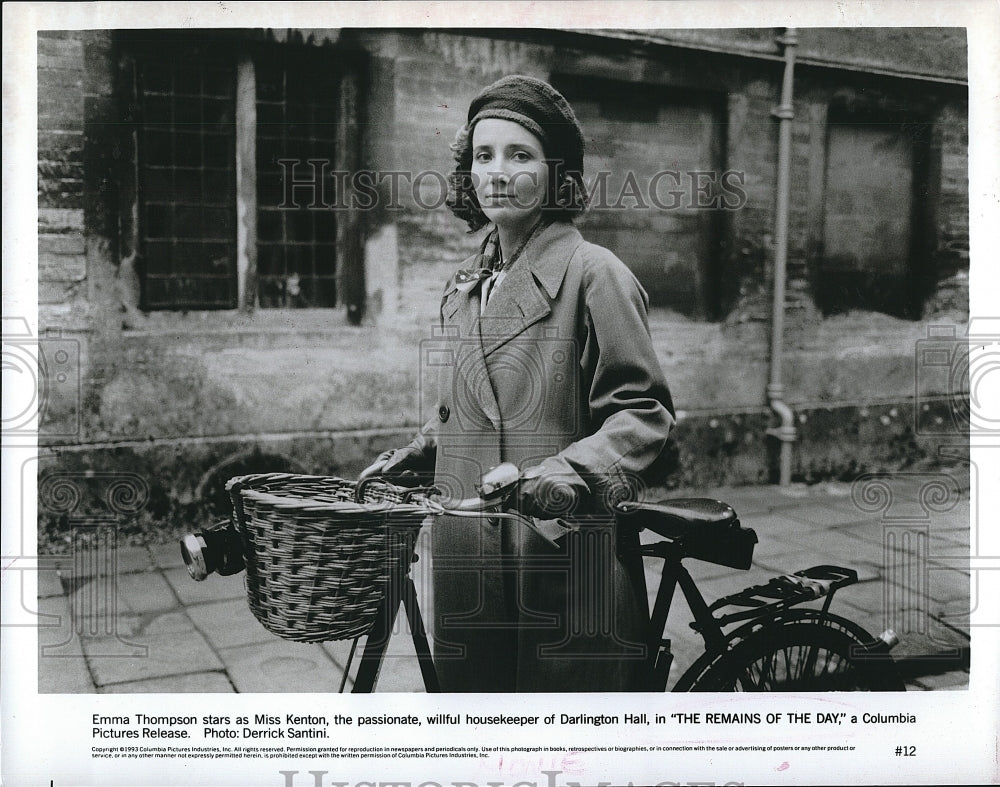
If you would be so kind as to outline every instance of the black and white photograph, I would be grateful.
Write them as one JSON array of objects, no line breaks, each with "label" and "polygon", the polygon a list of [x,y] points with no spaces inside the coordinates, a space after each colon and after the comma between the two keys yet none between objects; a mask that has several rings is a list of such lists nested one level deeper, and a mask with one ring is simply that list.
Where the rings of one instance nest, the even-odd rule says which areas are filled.
[{"label": "black and white photograph", "polygon": [[988,266],[997,225],[996,9],[985,3],[886,3],[884,17],[861,3],[761,4],[757,11],[725,2],[486,3],[6,4],[4,69],[3,780],[12,785],[395,784],[959,783],[997,780],[998,551],[992,521],[1000,328]]}]

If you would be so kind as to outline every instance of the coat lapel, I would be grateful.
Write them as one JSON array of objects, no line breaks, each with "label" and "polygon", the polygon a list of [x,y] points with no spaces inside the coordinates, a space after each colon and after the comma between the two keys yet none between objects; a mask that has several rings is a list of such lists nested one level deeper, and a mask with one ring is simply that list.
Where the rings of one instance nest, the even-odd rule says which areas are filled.
[{"label": "coat lapel", "polygon": [[573,253],[583,240],[578,230],[569,223],[555,223],[544,229],[530,242],[490,298],[486,308],[481,315],[479,288],[470,293],[451,285],[442,300],[441,313],[443,324],[457,328],[458,347],[455,359],[455,384],[472,385],[475,389],[474,399],[497,430],[501,425],[499,406],[485,360],[499,348],[551,313],[550,300],[557,296]]},{"label": "coat lapel", "polygon": [[481,318],[480,333],[482,337],[484,357],[489,355],[534,324],[551,313],[550,299],[554,299],[558,293],[573,253],[583,240],[578,230],[569,223],[556,223],[547,227],[530,242],[492,295]]},{"label": "coat lapel", "polygon": [[479,288],[472,292],[466,292],[452,286],[442,299],[441,316],[446,335],[455,340],[454,347],[452,386],[468,386],[468,394],[463,397],[466,401],[475,401],[497,431],[502,427],[499,406],[486,365],[481,332],[480,303]]}]

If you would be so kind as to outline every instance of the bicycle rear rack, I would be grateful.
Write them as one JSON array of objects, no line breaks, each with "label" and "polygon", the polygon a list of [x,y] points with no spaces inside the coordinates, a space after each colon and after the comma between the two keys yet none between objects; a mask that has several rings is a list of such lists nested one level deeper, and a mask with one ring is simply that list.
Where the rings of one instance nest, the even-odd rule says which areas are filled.
[{"label": "bicycle rear rack", "polygon": [[[750,587],[731,595],[720,598],[708,607],[710,613],[714,613],[727,606],[740,608],[739,610],[718,616],[712,615],[721,627],[731,623],[774,614],[800,603],[826,597],[822,612],[827,612],[836,590],[858,582],[857,572],[852,569],[829,565],[818,565],[801,571],[772,578],[767,583]],[[691,626],[697,630],[696,623]]]}]

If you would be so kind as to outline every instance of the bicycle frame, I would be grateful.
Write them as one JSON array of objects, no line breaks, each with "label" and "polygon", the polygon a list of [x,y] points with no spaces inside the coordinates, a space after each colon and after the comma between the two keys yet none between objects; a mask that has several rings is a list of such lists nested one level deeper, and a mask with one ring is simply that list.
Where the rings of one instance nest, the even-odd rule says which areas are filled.
[{"label": "bicycle frame", "polygon": [[[676,590],[679,586],[694,619],[690,626],[704,639],[706,652],[725,653],[733,636],[738,636],[740,629],[727,635],[723,630],[727,625],[737,622],[777,621],[784,611],[798,604],[824,597],[822,608],[814,611],[817,625],[826,620],[835,592],[840,588],[857,581],[857,573],[851,569],[832,566],[817,566],[795,574],[776,578],[764,585],[752,586],[708,604],[682,560],[688,556],[677,543],[667,539],[650,544],[632,546],[640,555],[662,559],[661,577],[650,618],[647,659],[651,691],[666,690],[673,658],[670,639],[663,635]],[[727,606],[735,606],[743,609],[716,617],[714,612]]]},{"label": "bicycle frame", "polygon": [[649,637],[647,644],[647,659],[652,691],[663,691],[666,687],[673,658],[670,639],[663,636],[675,591],[679,585],[695,621],[693,625],[705,642],[707,648],[725,648],[725,637],[720,626],[713,616],[694,580],[681,561],[683,555],[674,543],[667,541],[661,541],[654,544],[641,546],[637,548],[641,555],[661,558],[663,562],[660,581],[650,618]]},{"label": "bicycle frame", "polygon": [[[440,686],[433,662],[425,628],[419,608],[415,586],[408,570],[410,564],[418,559],[415,550],[416,535],[396,534],[396,541],[391,548],[400,550],[411,557],[395,562],[399,569],[390,576],[385,593],[368,636],[351,693],[370,693],[374,691],[401,603],[405,611],[425,687],[428,693],[440,693]],[[354,639],[341,681],[340,692],[344,689],[356,649],[358,640]]]}]

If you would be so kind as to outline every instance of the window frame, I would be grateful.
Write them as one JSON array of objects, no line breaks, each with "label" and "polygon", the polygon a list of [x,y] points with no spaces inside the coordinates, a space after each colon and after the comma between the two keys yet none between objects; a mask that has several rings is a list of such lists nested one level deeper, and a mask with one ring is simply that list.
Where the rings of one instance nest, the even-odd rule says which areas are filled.
[{"label": "window frame", "polygon": [[307,58],[315,62],[325,62],[340,72],[337,106],[338,125],[332,170],[354,172],[361,166],[365,64],[360,52],[341,47],[256,40],[261,31],[246,31],[245,35],[208,35],[178,31],[157,31],[153,41],[147,31],[119,31],[115,40],[119,51],[117,77],[121,127],[117,176],[119,210],[118,257],[120,266],[128,270],[134,286],[122,288],[126,306],[139,310],[143,284],[141,271],[141,227],[139,137],[143,122],[139,115],[138,84],[139,52],[148,52],[151,47],[167,52],[176,43],[210,43],[232,57],[236,79],[234,99],[236,200],[236,308],[207,309],[168,307],[142,310],[147,317],[157,314],[248,314],[256,312],[317,312],[328,315],[332,310],[344,309],[349,323],[359,325],[365,313],[363,218],[345,193],[346,208],[338,209],[335,244],[335,302],[330,306],[299,309],[284,307],[260,308],[258,300],[256,63],[265,58]]},{"label": "window frame", "polygon": [[813,301],[825,318],[844,312],[824,297],[827,251],[825,241],[827,206],[830,195],[828,176],[831,140],[836,128],[871,125],[895,127],[899,134],[909,137],[911,185],[908,237],[909,244],[903,288],[898,298],[887,308],[867,302],[854,307],[871,313],[883,313],[900,319],[915,321],[922,318],[925,305],[933,290],[933,250],[936,244],[937,224],[936,207],[939,176],[934,166],[940,146],[936,138],[938,132],[935,120],[939,101],[931,95],[904,102],[875,86],[868,90],[852,86],[833,91],[824,105],[814,112],[813,122],[822,119],[821,149],[812,164],[816,187],[810,195],[810,211],[815,210],[809,229],[808,256]]}]

